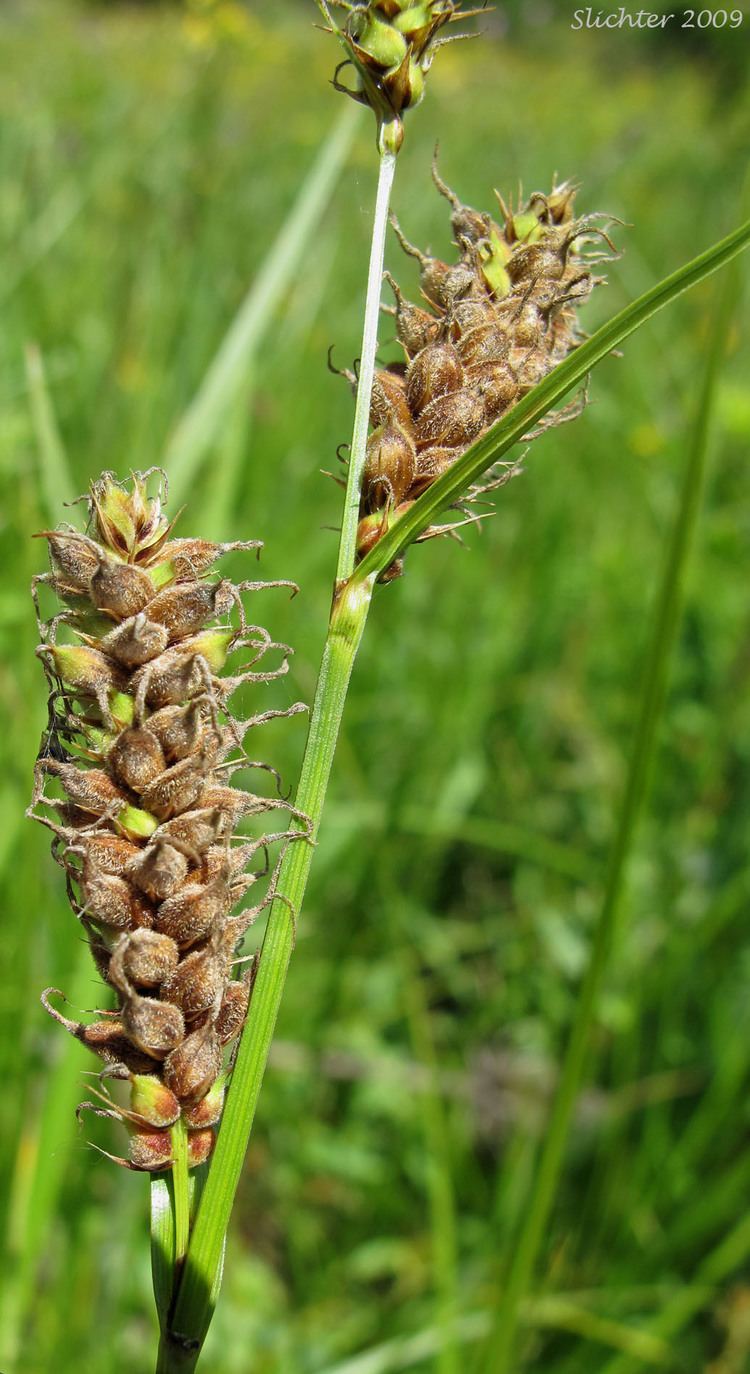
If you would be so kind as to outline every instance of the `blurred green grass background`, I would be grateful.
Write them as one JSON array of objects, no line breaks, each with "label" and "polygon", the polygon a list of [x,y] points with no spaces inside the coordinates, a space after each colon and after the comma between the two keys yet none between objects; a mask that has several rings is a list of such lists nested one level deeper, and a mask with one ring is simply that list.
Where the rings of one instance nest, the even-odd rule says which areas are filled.
[{"label": "blurred green grass background", "polygon": [[[406,578],[379,594],[354,679],[322,835],[230,1241],[224,1289],[204,1360],[213,1374],[360,1374],[469,1366],[494,1305],[520,1216],[585,961],[633,727],[647,621],[674,506],[717,282],[671,306],[594,375],[591,406],[576,424],[542,438],[467,552],[443,540],[409,553]],[[307,4],[86,5],[8,2],[0,15],[0,466],[3,536],[0,619],[5,760],[0,782],[0,855],[4,876],[3,1080],[4,1371],[147,1374],[154,1350],[144,1179],[119,1172],[89,1149],[72,1113],[94,1063],[45,1019],[37,994],[52,983],[90,1007],[99,1001],[45,836],[23,820],[46,702],[27,587],[45,552],[29,535],[62,517],[60,501],[106,467],[124,474],[160,461],[342,110],[328,83],[338,54]],[[750,1029],[747,865],[750,623],[747,602],[748,348],[740,296],[719,392],[715,453],[647,818],[641,832],[566,1166],[523,1334],[523,1368],[562,1374],[653,1368],[739,1374],[750,1364],[750,1242],[740,1234],[714,1271],[704,1266],[748,1212]],[[682,46],[675,36],[572,32],[564,11],[500,3],[483,40],[441,52],[424,106],[410,118],[394,203],[408,237],[447,251],[448,219],[428,175],[436,140],[442,173],[467,202],[492,208],[491,189],[547,188],[554,172],[581,179],[580,207],[620,215],[623,255],[586,315],[590,328],[739,222],[750,110],[740,59],[748,31]],[[266,539],[265,574],[298,580],[301,597],[263,601],[265,623],[297,647],[290,677],[273,690],[274,706],[311,698],[330,596],[339,495],[321,475],[350,431],[351,396],[324,365],[329,344],[343,367],[357,352],[374,172],[372,130],[362,116],[348,157],[214,438],[181,491],[183,532]],[[265,753],[293,782],[305,738],[300,720],[267,726]],[[671,1303],[686,1310],[668,1343],[643,1334]],[[388,264],[410,286],[415,280],[391,242]]]}]

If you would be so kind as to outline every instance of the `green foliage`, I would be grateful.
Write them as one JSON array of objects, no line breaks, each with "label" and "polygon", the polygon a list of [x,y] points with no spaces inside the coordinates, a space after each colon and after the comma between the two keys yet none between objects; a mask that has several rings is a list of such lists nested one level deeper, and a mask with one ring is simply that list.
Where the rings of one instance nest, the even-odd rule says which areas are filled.
[{"label": "green foliage", "polygon": [[[592,406],[576,425],[541,438],[469,554],[443,541],[410,552],[405,579],[378,593],[353,683],[327,810],[230,1242],[224,1290],[205,1355],[215,1374],[363,1374],[388,1369],[457,1368],[485,1337],[511,1234],[526,1211],[531,1167],[586,964],[634,721],[646,623],[678,490],[716,288],[711,282],[664,312],[595,375]],[[43,556],[28,535],[50,522],[53,492],[82,491],[93,473],[154,463],[195,396],[339,112],[327,86],[332,52],[301,6],[263,7],[263,21],[229,3],[198,11],[48,5],[9,7],[0,25],[0,240],[4,326],[0,340],[0,470],[6,538],[0,601],[6,758],[0,795],[7,975],[2,981],[6,1269],[25,1277],[7,1288],[2,1369],[150,1372],[154,1342],[144,1183],[97,1159],[75,1127],[73,1078],[97,1066],[44,1022],[37,993],[52,982],[94,1007],[102,994],[91,972],[75,983],[79,944],[45,840],[22,821],[43,714],[27,585]],[[655,1367],[740,1369],[747,1252],[748,951],[742,924],[747,901],[748,756],[746,559],[747,347],[735,323],[716,396],[719,437],[646,819],[630,871],[625,915],[593,1034],[591,1078],[577,1102],[563,1180],[523,1319],[526,1367],[561,1374]],[[444,249],[444,213],[427,171],[436,136],[444,175],[471,204],[488,203],[490,187],[547,186],[553,169],[582,179],[581,205],[610,208],[634,227],[617,233],[627,252],[588,318],[590,329],[738,223],[747,110],[705,66],[677,56],[653,64],[623,37],[573,34],[552,21],[528,42],[447,48],[431,77],[429,104],[411,115],[394,202],[408,236]],[[274,608],[274,633],[298,646],[292,672],[269,705],[311,697],[330,591],[340,497],[319,475],[351,428],[351,397],[324,367],[329,343],[343,366],[358,350],[373,174],[372,129],[362,126],[352,157],[255,354],[251,377],[179,499],[227,523],[207,534],[267,539],[263,574],[299,580],[304,597]],[[268,726],[268,755],[294,780],[305,732]],[[27,370],[25,346],[40,347],[45,372]],[[216,495],[233,472],[233,501]]]}]

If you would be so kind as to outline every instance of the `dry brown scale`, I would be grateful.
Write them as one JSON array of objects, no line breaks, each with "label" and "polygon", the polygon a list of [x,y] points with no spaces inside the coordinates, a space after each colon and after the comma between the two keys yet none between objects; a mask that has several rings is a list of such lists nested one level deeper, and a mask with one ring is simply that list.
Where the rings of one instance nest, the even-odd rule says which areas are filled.
[{"label": "dry brown scale", "polygon": [[[459,260],[451,264],[425,254],[407,242],[396,220],[392,223],[403,250],[419,262],[423,306],[408,302],[390,273],[386,275],[396,300],[390,309],[405,359],[375,373],[358,534],[358,551],[360,558],[383,537],[390,524],[487,430],[531,390],[582,340],[576,312],[602,278],[592,275],[593,264],[612,260],[613,246],[597,215],[576,218],[574,211],[575,188],[568,182],[554,187],[548,196],[537,192],[515,213],[499,198],[502,226],[485,213],[463,205],[432,168],[437,189],[451,204],[451,223]],[[518,465],[505,465],[467,495],[470,501],[513,475]],[[579,401],[543,423],[541,429],[579,412]],[[388,581],[402,572],[400,559],[383,576]],[[427,530],[423,538],[447,531],[444,525]]]},{"label": "dry brown scale", "polygon": [[[171,1127],[181,1118],[188,1129],[189,1164],[201,1163],[210,1153],[223,1102],[227,1053],[246,1019],[253,963],[235,978],[238,944],[273,892],[253,907],[233,912],[240,900],[268,870],[268,845],[306,832],[288,829],[289,802],[229,787],[234,770],[268,767],[249,760],[242,746],[247,733],[268,719],[305,710],[300,703],[240,720],[232,716],[227,700],[242,683],[267,683],[287,672],[290,649],[245,619],[242,594],[294,583],[218,580],[211,575],[218,558],[231,550],[259,551],[258,541],[221,544],[172,536],[158,496],[147,496],[148,473],[134,475],[128,488],[106,473],[90,487],[90,534],[67,527],[47,532],[52,572],[35,578],[34,593],[45,582],[67,607],[50,621],[39,620],[42,642],[37,650],[50,684],[49,722],[38,761],[30,813],[53,831],[53,854],[65,870],[68,894],[102,977],[118,1005],[89,1024],[68,1019],[50,1002],[57,990],[48,988],[42,999],[46,1009],[106,1065],[89,1109],[125,1122],[130,1133],[128,1168],[160,1170],[172,1164]],[[285,812],[280,830],[251,838],[233,834],[243,818]],[[129,1080],[129,1106],[117,1106],[103,1084],[108,1077]],[[234,675],[220,676],[229,654],[242,648],[247,660]],[[256,666],[270,652],[275,667]]]}]

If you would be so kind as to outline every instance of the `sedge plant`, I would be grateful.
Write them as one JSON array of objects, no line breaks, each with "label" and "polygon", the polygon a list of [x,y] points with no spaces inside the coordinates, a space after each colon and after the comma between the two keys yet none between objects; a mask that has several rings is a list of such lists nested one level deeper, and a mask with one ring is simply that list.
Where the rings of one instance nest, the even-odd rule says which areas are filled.
[{"label": "sedge plant", "polygon": [[[117,1006],[86,1023],[67,1016],[54,989],[43,994],[48,1011],[104,1061],[89,1109],[124,1124],[129,1150],[118,1162],[151,1175],[153,1276],[160,1330],[157,1374],[196,1369],[220,1287],[225,1242],[302,908],[350,680],[374,595],[401,575],[410,546],[478,523],[490,497],[520,472],[519,444],[581,412],[591,370],[658,311],[736,256],[750,243],[750,224],[744,224],[629,305],[588,338],[578,316],[616,249],[610,217],[577,209],[577,188],[565,181],[514,206],[500,195],[494,212],[465,205],[432,166],[436,189],[448,204],[456,254],[448,263],[412,245],[397,220],[392,227],[405,253],[419,263],[422,302],[411,302],[392,276],[383,302],[383,265],[392,187],[411,110],[422,102],[432,62],[458,21],[474,14],[453,0],[373,0],[359,4],[317,0],[325,25],[342,49],[333,85],[374,114],[378,168],[360,357],[356,369],[343,372],[355,396],[331,608],[303,763],[293,803],[271,787],[254,792],[229,786],[232,773],[248,768],[277,781],[273,766],[245,752],[265,720],[302,709],[262,710],[242,721],[229,700],[240,682],[271,684],[286,668],[289,650],[250,617],[245,597],[292,583],[230,580],[213,572],[223,553],[257,549],[252,538],[230,546],[174,532],[162,505],[161,474],[137,473],[124,485],[107,473],[90,485],[88,530],[69,525],[46,531],[52,571],[36,580],[56,594],[64,608],[41,622],[40,658],[49,683],[49,724],[36,773],[33,810],[50,830],[75,913]],[[511,1369],[516,1335],[557,1179],[622,885],[622,872],[647,776],[679,601],[679,584],[695,522],[703,448],[697,440],[667,573],[654,654],[606,897],[529,1216],[509,1268],[487,1357],[487,1369]],[[377,367],[378,326],[384,308],[394,319],[402,360]],[[269,913],[259,958],[242,961],[241,937],[260,911]],[[238,902],[261,878],[269,881],[263,900],[235,911]],[[229,674],[224,663],[233,652],[242,656]],[[236,831],[251,817],[253,836]]]}]

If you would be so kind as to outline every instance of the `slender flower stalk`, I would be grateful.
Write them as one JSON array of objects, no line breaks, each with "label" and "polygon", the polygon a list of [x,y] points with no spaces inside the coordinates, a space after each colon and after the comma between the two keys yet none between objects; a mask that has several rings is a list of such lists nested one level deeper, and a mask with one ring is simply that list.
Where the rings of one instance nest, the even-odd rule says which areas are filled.
[{"label": "slender flower stalk", "polygon": [[[184,1336],[189,1333],[196,1359],[211,1319],[223,1242],[243,1164],[294,943],[295,924],[304,896],[313,855],[311,844],[289,846],[282,861],[253,990],[252,1005],[252,1033],[243,1036],[237,1056],[224,1120],[192,1233],[187,1262],[180,1284],[172,1324],[176,1362],[163,1369],[187,1370]],[[343,593],[334,609],[324,650],[296,803],[310,817],[310,838],[313,843],[318,832],[352,669],[364,630],[372,593],[373,580]]]},{"label": "slender flower stalk", "polygon": [[371,397],[375,367],[386,233],[390,198],[396,167],[396,153],[382,146],[379,157],[379,173],[371,243],[362,344],[356,392],[355,408],[336,574],[337,585],[342,584],[351,574],[355,564],[362,484],[367,452]]},{"label": "slender flower stalk", "polygon": [[[296,802],[297,809],[308,818],[312,843],[317,835],[353,664],[362,637],[376,577],[350,582],[355,565],[378,330],[386,229],[397,155],[403,140],[402,110],[421,100],[438,30],[457,15],[458,5],[435,0],[415,8],[392,0],[358,9],[356,34],[349,19],[342,30],[332,16],[332,7],[318,0],[320,9],[346,50],[361,83],[355,92],[334,84],[374,110],[378,132],[379,170],[368,273],[362,343],[334,595]],[[288,846],[282,860],[253,992],[253,1034],[241,1037],[227,1110],[213,1166],[199,1207],[168,1330],[163,1333],[160,1369],[189,1369],[197,1358],[211,1318],[224,1239],[257,1103],[294,940],[295,924],[303,899],[312,858],[310,845]],[[379,45],[391,20],[395,46],[404,43],[400,79],[388,80],[391,67]],[[412,29],[416,8],[419,20],[429,20]]]}]

